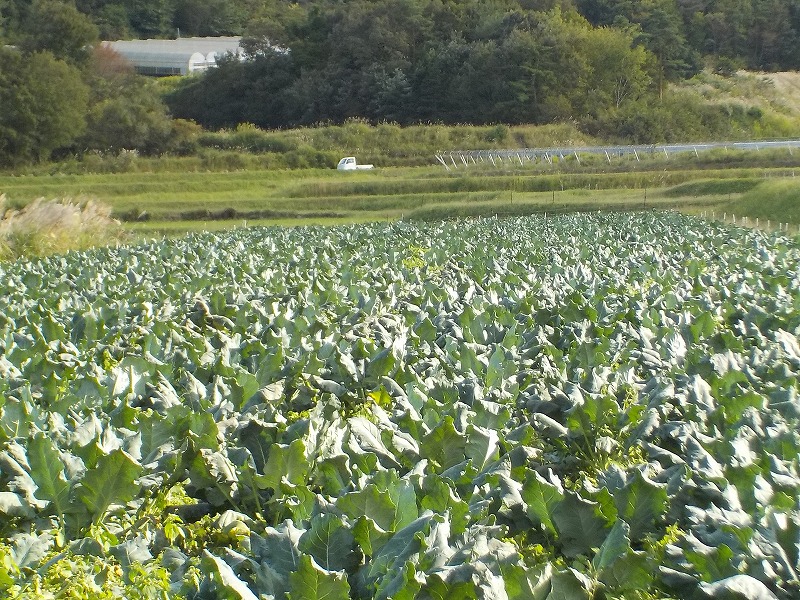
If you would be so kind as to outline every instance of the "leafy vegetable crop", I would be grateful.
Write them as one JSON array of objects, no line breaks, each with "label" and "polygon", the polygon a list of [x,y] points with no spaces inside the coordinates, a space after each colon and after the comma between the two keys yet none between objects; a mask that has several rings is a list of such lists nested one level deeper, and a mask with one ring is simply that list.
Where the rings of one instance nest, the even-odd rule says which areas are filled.
[{"label": "leafy vegetable crop", "polygon": [[425,225],[404,223],[335,228],[251,229],[0,265],[0,590],[6,596],[98,597],[281,598],[466,598],[546,600],[569,598],[798,598],[800,525],[799,489],[800,249],[793,240],[670,214],[595,214]]}]

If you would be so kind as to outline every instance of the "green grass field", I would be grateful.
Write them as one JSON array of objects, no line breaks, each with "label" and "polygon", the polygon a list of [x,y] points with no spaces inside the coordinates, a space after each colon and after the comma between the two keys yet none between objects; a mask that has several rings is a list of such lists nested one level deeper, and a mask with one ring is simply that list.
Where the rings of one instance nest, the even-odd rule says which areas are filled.
[{"label": "green grass field", "polygon": [[124,222],[126,228],[138,234],[174,234],[197,229],[207,230],[256,225],[334,224],[403,219],[441,219],[476,216],[607,210],[671,209],[691,213],[728,213],[799,224],[800,210],[797,206],[800,184],[794,177],[800,169],[786,163],[785,153],[775,165],[745,166],[735,155],[729,164],[693,161],[690,157],[668,160],[567,163],[559,166],[537,165],[490,167],[482,166],[446,171],[442,166],[381,168],[360,172],[340,172],[331,169],[247,170],[228,172],[151,172],[141,173],[0,175],[0,190],[12,207],[22,206],[36,198],[94,200],[112,207],[113,215]]}]

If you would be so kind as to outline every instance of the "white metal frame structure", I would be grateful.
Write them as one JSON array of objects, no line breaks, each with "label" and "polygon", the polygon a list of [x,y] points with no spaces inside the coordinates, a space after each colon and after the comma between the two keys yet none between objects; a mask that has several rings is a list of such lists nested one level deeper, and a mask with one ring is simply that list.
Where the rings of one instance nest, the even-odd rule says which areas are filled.
[{"label": "white metal frame structure", "polygon": [[794,148],[800,148],[800,140],[772,140],[766,141],[693,143],[665,145],[633,145],[576,147],[528,148],[501,150],[484,150],[440,152],[435,155],[436,159],[448,170],[480,164],[491,164],[495,166],[506,164],[518,164],[522,167],[525,163],[544,162],[550,164],[572,158],[580,163],[580,156],[585,154],[604,155],[610,164],[612,157],[632,155],[639,161],[641,155],[661,153],[668,157],[672,154],[684,152],[693,152],[699,157],[699,152],[720,149],[753,150],[758,151],[764,149],[786,148],[791,154]]}]

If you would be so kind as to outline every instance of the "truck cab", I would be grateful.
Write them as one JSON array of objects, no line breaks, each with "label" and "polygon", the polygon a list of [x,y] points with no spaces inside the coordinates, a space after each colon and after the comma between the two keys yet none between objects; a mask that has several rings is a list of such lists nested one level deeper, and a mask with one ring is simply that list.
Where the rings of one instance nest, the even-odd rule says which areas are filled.
[{"label": "truck cab", "polygon": [[353,170],[372,169],[374,165],[368,164],[358,164],[355,157],[343,157],[339,162],[337,166],[337,170]]}]

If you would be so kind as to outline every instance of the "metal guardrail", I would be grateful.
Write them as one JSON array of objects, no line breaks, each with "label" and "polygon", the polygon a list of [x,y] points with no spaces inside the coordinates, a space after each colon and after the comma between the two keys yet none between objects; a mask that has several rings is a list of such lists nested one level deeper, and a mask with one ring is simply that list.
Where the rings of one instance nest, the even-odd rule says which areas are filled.
[{"label": "metal guardrail", "polygon": [[546,162],[551,164],[573,158],[580,164],[580,156],[586,154],[604,155],[610,164],[612,158],[633,155],[639,160],[641,155],[663,154],[668,158],[672,153],[693,152],[699,156],[699,152],[720,149],[755,150],[785,148],[791,153],[794,148],[800,148],[800,140],[766,140],[764,141],[696,143],[683,144],[655,145],[598,146],[576,147],[530,148],[499,150],[452,151],[436,153],[435,158],[448,170],[480,164],[492,164],[496,166],[508,163],[523,165],[527,162]]}]

